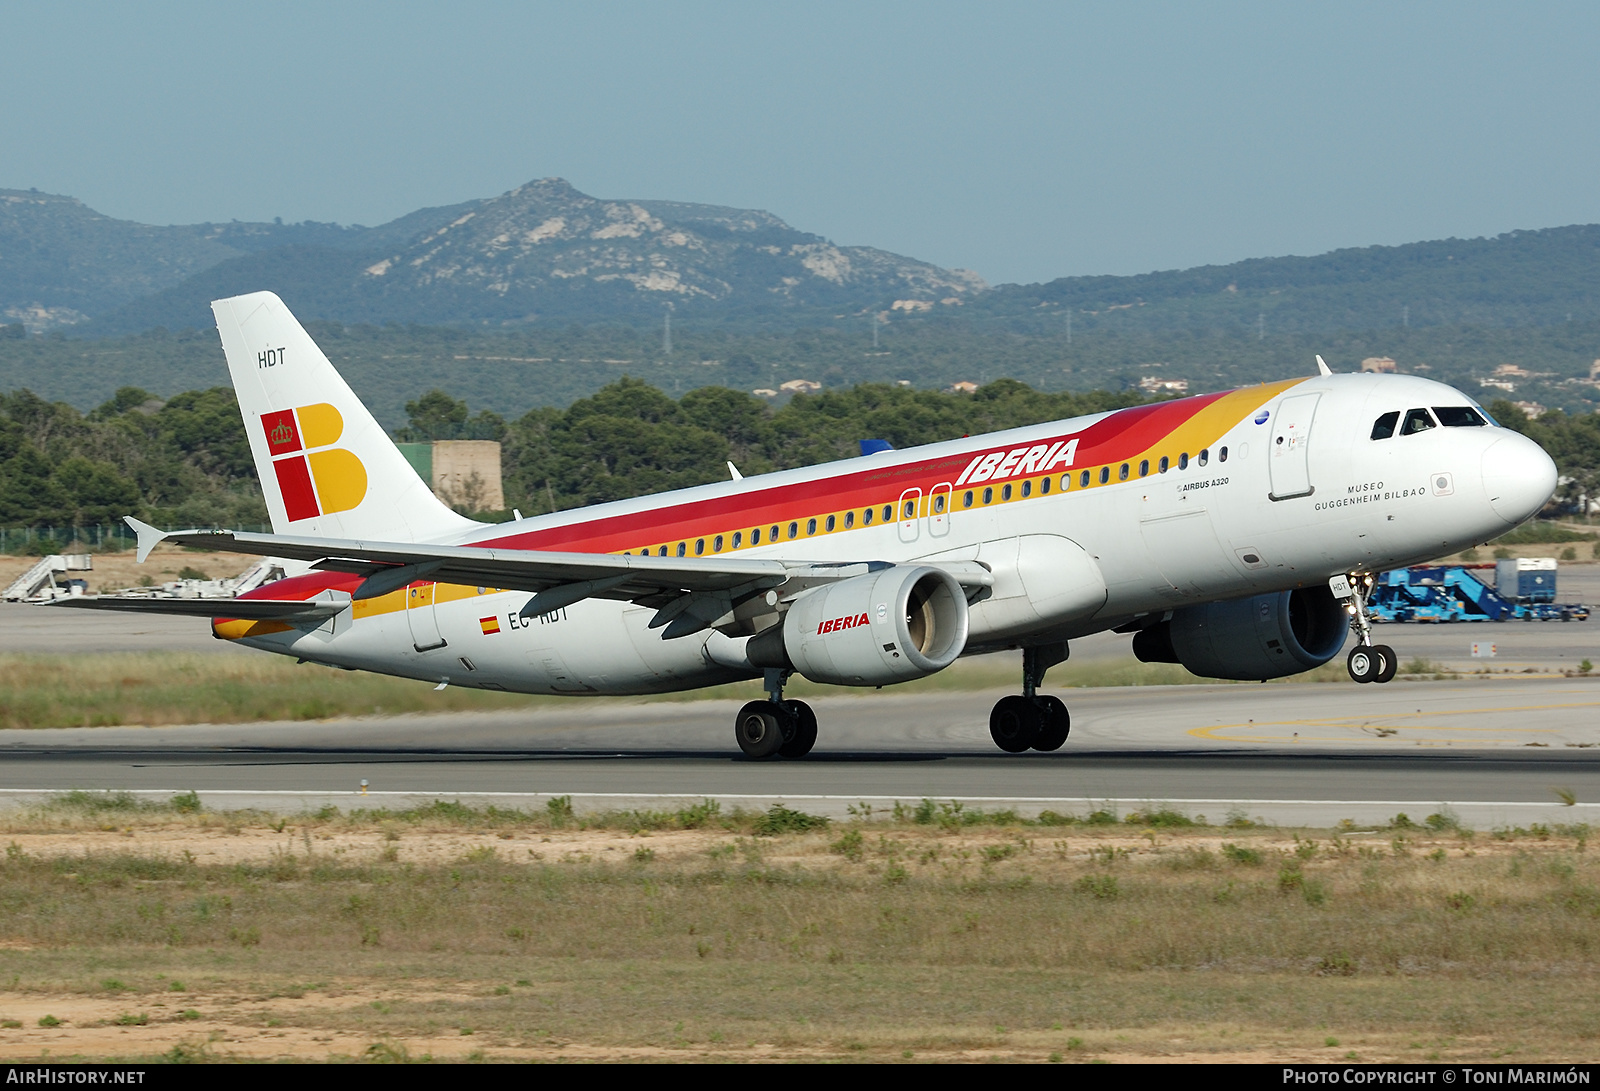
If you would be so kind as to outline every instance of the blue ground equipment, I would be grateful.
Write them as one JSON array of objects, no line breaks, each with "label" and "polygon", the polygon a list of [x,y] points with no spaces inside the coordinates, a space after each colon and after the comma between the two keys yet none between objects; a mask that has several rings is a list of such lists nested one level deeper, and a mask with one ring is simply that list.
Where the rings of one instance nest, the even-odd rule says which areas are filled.
[{"label": "blue ground equipment", "polygon": [[[1373,621],[1446,623],[1488,621],[1580,621],[1589,618],[1589,607],[1579,603],[1556,603],[1556,562],[1547,558],[1501,560],[1497,564],[1420,566],[1382,573],[1367,604]],[[1493,586],[1482,578],[1493,571]]]}]

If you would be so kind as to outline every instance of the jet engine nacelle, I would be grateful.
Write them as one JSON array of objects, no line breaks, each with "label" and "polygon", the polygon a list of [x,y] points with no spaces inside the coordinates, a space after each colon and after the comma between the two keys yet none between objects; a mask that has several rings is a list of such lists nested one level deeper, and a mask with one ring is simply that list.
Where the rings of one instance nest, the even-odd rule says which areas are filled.
[{"label": "jet engine nacelle", "polygon": [[949,666],[965,648],[968,632],[967,600],[962,588],[953,575],[932,567],[893,566],[878,572],[865,574],[808,590],[795,598],[781,623],[749,639],[745,655],[754,666],[792,668],[813,681],[837,685],[880,686],[927,676]]},{"label": "jet engine nacelle", "polygon": [[1263,680],[1299,673],[1321,665],[1340,653],[1348,633],[1349,615],[1326,587],[1318,586],[1184,608],[1174,612],[1171,620],[1136,633],[1132,646],[1137,658],[1146,662],[1177,662],[1199,676],[1237,680]]}]

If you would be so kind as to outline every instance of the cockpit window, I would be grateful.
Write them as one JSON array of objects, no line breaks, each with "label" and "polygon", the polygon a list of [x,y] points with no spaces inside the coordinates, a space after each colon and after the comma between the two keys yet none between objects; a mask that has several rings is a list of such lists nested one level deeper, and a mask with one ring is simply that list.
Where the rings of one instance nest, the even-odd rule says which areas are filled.
[{"label": "cockpit window", "polygon": [[1433,407],[1433,412],[1443,427],[1472,427],[1487,426],[1487,422],[1477,410],[1469,406],[1447,406],[1445,407]]},{"label": "cockpit window", "polygon": [[1394,434],[1400,415],[1398,410],[1381,415],[1375,422],[1371,434],[1371,440],[1382,440],[1391,438]]},{"label": "cockpit window", "polygon": [[1417,408],[1407,411],[1400,435],[1411,435],[1435,427],[1434,421],[1425,408]]}]

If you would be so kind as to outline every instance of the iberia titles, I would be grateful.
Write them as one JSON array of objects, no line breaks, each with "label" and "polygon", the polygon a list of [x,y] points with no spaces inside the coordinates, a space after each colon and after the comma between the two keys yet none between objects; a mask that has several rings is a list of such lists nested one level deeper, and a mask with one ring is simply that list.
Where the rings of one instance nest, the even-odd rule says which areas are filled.
[{"label": "iberia titles", "polygon": [[990,452],[975,456],[954,484],[957,486],[1024,475],[1048,473],[1057,466],[1072,466],[1079,440],[1075,437],[1069,440]]}]

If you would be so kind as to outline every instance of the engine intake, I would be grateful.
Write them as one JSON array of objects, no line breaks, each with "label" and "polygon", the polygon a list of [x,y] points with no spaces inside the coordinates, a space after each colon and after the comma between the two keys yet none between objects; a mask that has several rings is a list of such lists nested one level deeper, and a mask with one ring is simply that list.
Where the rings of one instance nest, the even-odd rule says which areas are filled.
[{"label": "engine intake", "polygon": [[949,666],[964,649],[968,633],[967,602],[962,588],[953,575],[935,568],[896,566],[808,590],[794,600],[781,623],[749,639],[746,656],[754,666],[793,669],[814,681],[837,685],[880,686],[927,676]]},{"label": "engine intake", "polygon": [[1202,677],[1257,681],[1286,676],[1318,667],[1340,653],[1348,633],[1349,615],[1326,587],[1312,587],[1190,607],[1176,611],[1171,620],[1141,631],[1134,636],[1133,651],[1144,662],[1176,662]]}]

